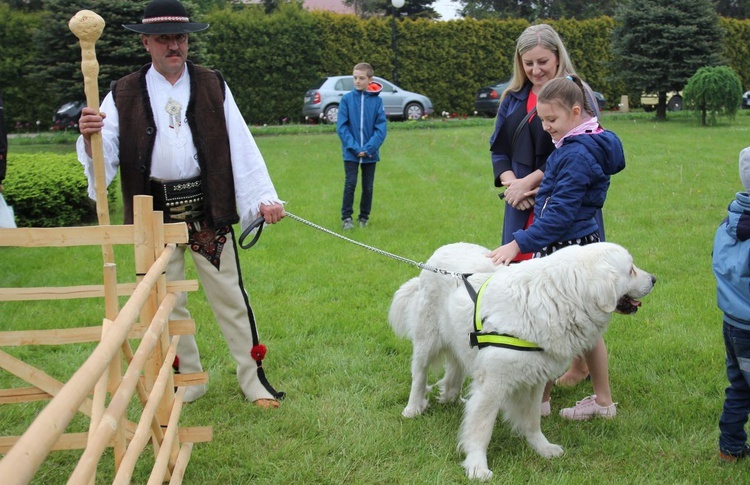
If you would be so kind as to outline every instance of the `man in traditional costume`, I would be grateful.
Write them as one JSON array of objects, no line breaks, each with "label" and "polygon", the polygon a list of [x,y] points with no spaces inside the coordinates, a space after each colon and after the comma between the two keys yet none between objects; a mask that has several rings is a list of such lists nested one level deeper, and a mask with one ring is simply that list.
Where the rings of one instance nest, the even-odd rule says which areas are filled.
[{"label": "man in traditional costume", "polygon": [[[233,224],[240,222],[243,230],[261,214],[267,223],[276,223],[286,215],[282,203],[278,197],[261,154],[221,74],[187,61],[189,34],[206,30],[209,24],[190,22],[184,7],[178,0],[152,0],[145,8],[142,23],[123,26],[142,35],[141,41],[153,62],[116,81],[101,104],[101,116],[91,108],[85,108],[79,121],[80,136],[77,145],[77,152],[89,182],[89,197],[95,198],[93,164],[89,137],[98,131],[102,134],[107,185],[111,182],[120,167],[125,224],[133,223],[133,195],[153,195],[155,210],[164,211],[165,222],[187,222],[189,231],[189,244],[180,245],[167,266],[168,280],[185,280],[184,257],[187,250],[191,255],[208,300],[237,365],[238,382],[246,398],[262,408],[277,407],[284,394],[275,390],[266,379],[261,362],[267,349],[260,342],[254,317],[242,279]],[[177,350],[178,371],[182,373],[202,372],[197,344],[193,335],[182,335]],[[190,318],[183,292],[169,319],[178,320]],[[194,401],[207,392],[204,384],[187,388],[185,402]]]}]

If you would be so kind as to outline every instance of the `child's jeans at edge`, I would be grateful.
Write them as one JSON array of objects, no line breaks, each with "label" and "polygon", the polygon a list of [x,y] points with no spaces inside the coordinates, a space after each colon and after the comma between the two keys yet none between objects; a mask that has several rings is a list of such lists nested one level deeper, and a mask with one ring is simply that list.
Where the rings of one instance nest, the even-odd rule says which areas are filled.
[{"label": "child's jeans at edge", "polygon": [[357,185],[358,175],[361,166],[362,178],[362,192],[360,200],[360,210],[358,219],[368,221],[371,212],[376,163],[361,163],[344,161],[345,175],[345,181],[341,214],[341,220],[352,218],[355,190]]},{"label": "child's jeans at edge", "polygon": [[724,322],[723,327],[723,333],[726,350],[726,371],[729,384],[725,391],[725,400],[719,424],[720,431],[719,448],[722,452],[735,455],[740,453],[744,450],[747,440],[747,435],[745,428],[750,410],[750,331],[737,328]]}]

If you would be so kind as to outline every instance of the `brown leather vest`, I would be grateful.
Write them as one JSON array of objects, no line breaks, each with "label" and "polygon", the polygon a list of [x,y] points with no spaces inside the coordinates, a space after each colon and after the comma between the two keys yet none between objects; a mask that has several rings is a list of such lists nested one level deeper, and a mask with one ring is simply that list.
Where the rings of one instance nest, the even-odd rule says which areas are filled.
[{"label": "brown leather vest", "polygon": [[[190,98],[186,112],[186,116],[197,152],[198,162],[200,167],[207,222],[211,227],[218,228],[238,222],[229,141],[223,107],[225,92],[224,80],[219,72],[196,66],[188,61],[187,66],[190,77]],[[132,197],[136,195],[151,195],[149,182],[152,156],[156,135],[156,127],[147,89],[145,74],[150,67],[150,63],[139,70],[124,77],[112,84],[112,93],[119,115],[120,170],[125,224],[133,224]]]}]

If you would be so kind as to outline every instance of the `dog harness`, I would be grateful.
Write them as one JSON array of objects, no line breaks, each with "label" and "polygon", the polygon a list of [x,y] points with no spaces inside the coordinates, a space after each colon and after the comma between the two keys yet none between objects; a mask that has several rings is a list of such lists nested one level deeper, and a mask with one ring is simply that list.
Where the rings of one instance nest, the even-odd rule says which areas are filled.
[{"label": "dog harness", "polygon": [[478,293],[474,289],[468,281],[468,275],[463,273],[462,278],[466,287],[468,292],[475,304],[474,321],[474,332],[469,333],[470,343],[470,347],[477,347],[481,349],[488,346],[501,347],[521,351],[543,351],[543,349],[535,344],[507,334],[500,334],[496,332],[481,332],[483,327],[483,320],[480,318],[479,311],[482,295],[492,276],[483,283]]}]

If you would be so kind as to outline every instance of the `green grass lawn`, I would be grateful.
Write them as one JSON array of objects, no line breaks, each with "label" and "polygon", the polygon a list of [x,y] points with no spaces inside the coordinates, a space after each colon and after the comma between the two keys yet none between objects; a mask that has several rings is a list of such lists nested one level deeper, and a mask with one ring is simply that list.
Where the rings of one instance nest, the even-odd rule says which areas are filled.
[{"label": "green grass lawn", "polygon": [[[184,426],[213,425],[214,441],[196,445],[184,479],[189,484],[310,483],[407,484],[466,483],[456,448],[462,406],[434,403],[416,420],[400,417],[410,390],[410,342],[396,338],[386,323],[391,296],[404,281],[419,274],[418,268],[367,250],[288,218],[265,230],[257,246],[241,253],[244,275],[268,353],[264,365],[271,384],[288,394],[279,411],[261,411],[244,401],[235,379],[233,362],[202,293],[191,294],[189,307],[198,326],[198,340],[210,378],[208,395],[183,409]],[[629,248],[639,266],[659,278],[655,289],[635,316],[615,315],[605,336],[610,358],[611,386],[619,410],[616,419],[576,423],[562,420],[556,412],[591,393],[590,382],[571,389],[555,388],[552,395],[553,415],[541,422],[548,439],[565,447],[563,458],[543,460],[498,420],[487,456],[496,483],[742,483],[748,479],[748,462],[728,466],[717,459],[718,422],[726,383],[721,325],[710,264],[713,235],[739,185],[737,165],[738,152],[750,143],[750,117],[744,112],[717,127],[703,129],[689,113],[669,114],[669,122],[657,123],[644,114],[604,114],[603,123],[623,140],[628,168],[614,177],[604,212],[608,239]],[[436,121],[418,124],[392,123],[378,166],[370,227],[346,233],[354,240],[422,263],[442,244],[467,241],[495,248],[499,243],[503,209],[493,186],[488,149],[492,120]],[[343,172],[338,139],[329,128],[307,133],[291,128],[256,137],[287,211],[339,233]],[[101,280],[100,248],[52,249],[0,248],[0,287],[94,284]],[[0,328],[10,330],[100,324],[103,312],[101,300],[46,303],[0,303]],[[64,380],[86,358],[87,346],[4,349]],[[42,404],[0,406],[0,427],[5,435],[21,434]],[[41,468],[34,483],[63,483],[80,452],[54,452]],[[132,282],[132,248],[117,247],[118,279]],[[105,456],[99,468],[98,481],[112,480],[112,461]],[[147,453],[133,480],[145,484],[150,466]],[[24,385],[2,372],[0,387]],[[84,429],[87,420],[77,418],[71,428]]]}]

